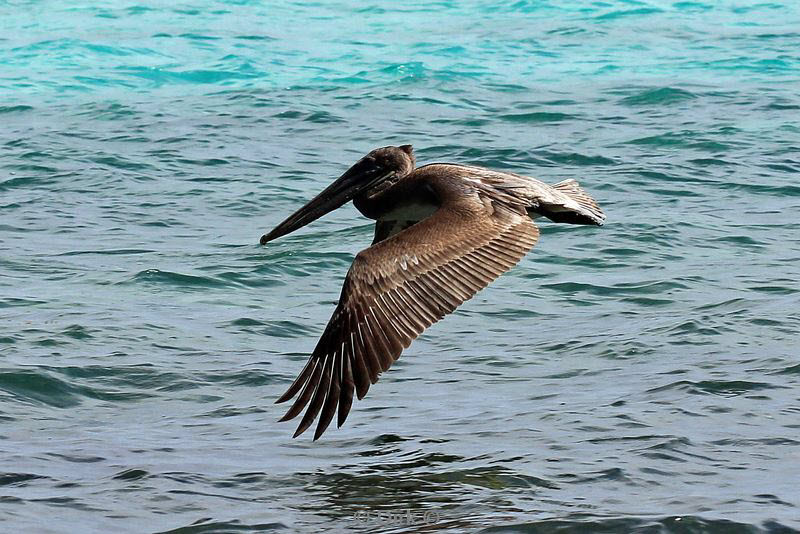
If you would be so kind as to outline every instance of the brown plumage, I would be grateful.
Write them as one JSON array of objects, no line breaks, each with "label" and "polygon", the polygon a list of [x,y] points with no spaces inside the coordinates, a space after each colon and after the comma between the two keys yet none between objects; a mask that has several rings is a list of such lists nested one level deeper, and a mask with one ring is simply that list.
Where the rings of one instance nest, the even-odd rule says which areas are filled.
[{"label": "brown plumage", "polygon": [[262,244],[299,228],[352,199],[363,215],[377,220],[374,243],[357,255],[345,279],[339,303],[308,361],[292,385],[276,402],[284,402],[300,394],[281,421],[292,419],[307,409],[293,437],[302,434],[319,416],[314,439],[318,439],[338,413],[337,425],[342,426],[351,408],[354,393],[360,399],[422,331],[452,311],[517,263],[536,243],[540,233],[532,219],[541,215],[558,222],[601,225],[606,217],[594,201],[573,179],[551,186],[532,178],[475,167],[450,164],[431,164],[416,169],[411,145],[386,147],[372,151],[305,206],[261,239]]}]

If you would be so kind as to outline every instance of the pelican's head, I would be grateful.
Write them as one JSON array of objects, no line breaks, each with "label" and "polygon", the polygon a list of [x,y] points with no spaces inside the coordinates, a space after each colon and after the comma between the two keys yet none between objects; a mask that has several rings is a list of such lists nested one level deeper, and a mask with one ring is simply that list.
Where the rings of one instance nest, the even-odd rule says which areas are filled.
[{"label": "pelican's head", "polygon": [[415,157],[413,153],[413,149],[411,145],[403,145],[398,147],[390,146],[374,149],[355,165],[357,165],[367,160],[380,167],[392,170],[399,176],[404,176],[412,171],[415,166]]},{"label": "pelican's head", "polygon": [[267,234],[263,235],[260,240],[261,245],[292,232],[308,224],[339,207],[361,194],[374,189],[380,189],[411,172],[416,164],[411,144],[398,147],[392,146],[384,147],[373,150],[351,167],[340,177],[310,201]]}]

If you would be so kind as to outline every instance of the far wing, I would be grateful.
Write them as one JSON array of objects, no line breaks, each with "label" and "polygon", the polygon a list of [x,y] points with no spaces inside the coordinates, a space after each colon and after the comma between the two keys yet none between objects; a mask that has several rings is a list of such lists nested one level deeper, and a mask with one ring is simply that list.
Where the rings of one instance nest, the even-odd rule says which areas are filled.
[{"label": "far wing", "polygon": [[451,312],[520,260],[538,241],[539,231],[522,206],[513,207],[472,194],[450,201],[428,218],[361,251],[356,257],[346,277],[339,303],[309,360],[295,381],[277,402],[284,402],[300,394],[281,421],[292,419],[308,406],[294,437],[304,432],[321,413],[314,438],[318,439],[327,428],[338,410],[338,427],[343,424],[350,410],[354,392],[360,400],[383,371],[387,371],[404,349],[429,326]]}]

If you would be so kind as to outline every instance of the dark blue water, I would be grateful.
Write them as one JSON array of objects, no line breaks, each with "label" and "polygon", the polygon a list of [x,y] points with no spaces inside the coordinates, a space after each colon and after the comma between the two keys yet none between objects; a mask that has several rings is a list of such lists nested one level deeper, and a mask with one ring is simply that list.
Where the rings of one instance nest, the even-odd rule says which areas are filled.
[{"label": "dark blue water", "polygon": [[[452,531],[457,532],[794,532],[800,529],[800,286],[800,10],[794,3],[633,1],[563,2],[260,3],[243,1],[160,4],[9,2],[0,5],[0,455],[0,530],[26,532]],[[298,373],[329,317],[354,254],[371,242],[373,226],[350,206],[264,249],[257,239],[373,147],[412,142],[420,163],[451,160],[532,175],[551,183],[574,177],[599,200],[609,218],[603,229],[541,222],[541,241],[520,264],[420,338],[353,409],[347,425],[312,443],[309,435],[291,441],[294,425],[276,423],[285,408],[272,404]]]}]

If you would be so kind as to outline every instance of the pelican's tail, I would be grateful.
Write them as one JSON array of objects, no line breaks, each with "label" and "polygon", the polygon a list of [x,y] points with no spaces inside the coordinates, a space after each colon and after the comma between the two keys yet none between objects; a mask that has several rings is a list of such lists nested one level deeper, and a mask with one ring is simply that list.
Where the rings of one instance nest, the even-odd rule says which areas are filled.
[{"label": "pelican's tail", "polygon": [[548,206],[549,210],[543,214],[552,220],[559,222],[566,222],[576,224],[586,224],[603,225],[606,216],[593,198],[573,179],[568,179],[551,186],[554,189],[568,196],[571,202],[558,206]]}]

